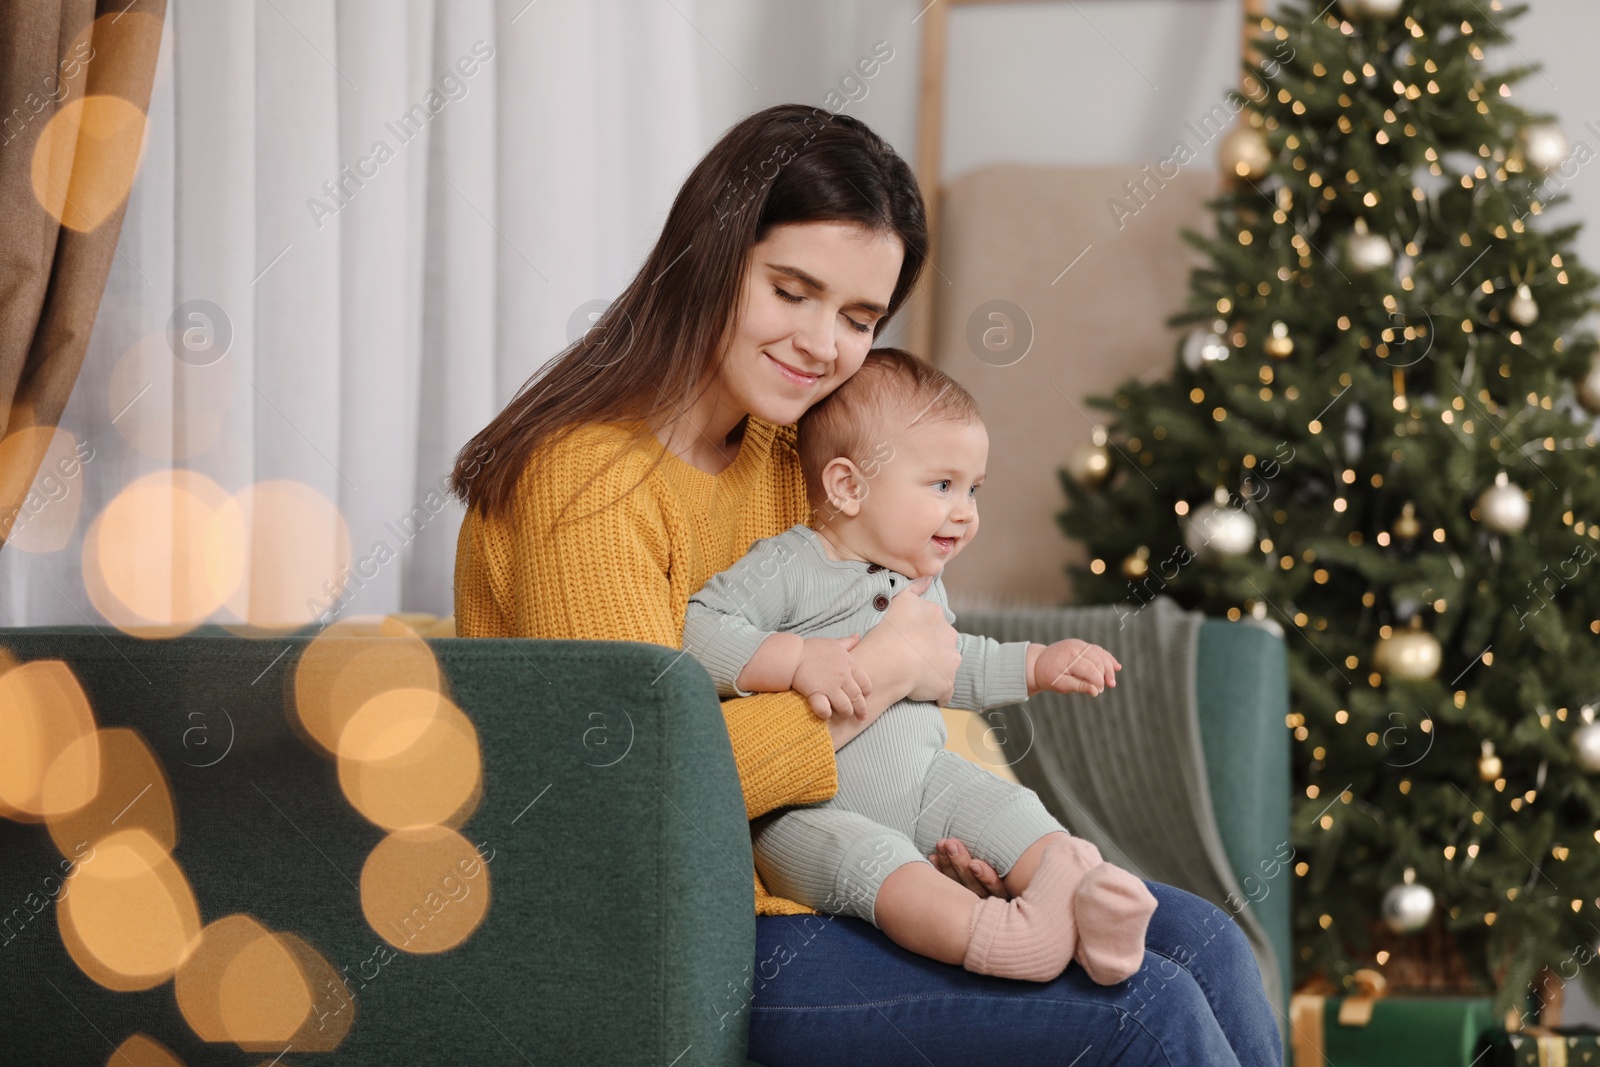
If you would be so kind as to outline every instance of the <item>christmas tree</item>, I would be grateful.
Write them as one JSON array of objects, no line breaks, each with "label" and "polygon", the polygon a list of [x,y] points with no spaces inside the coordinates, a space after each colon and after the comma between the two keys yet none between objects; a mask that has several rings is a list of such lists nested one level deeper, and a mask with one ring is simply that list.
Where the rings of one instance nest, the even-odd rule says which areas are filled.
[{"label": "christmas tree", "polygon": [[1600,966],[1591,966],[1600,927],[1600,557],[1600,495],[1593,413],[1600,410],[1596,338],[1578,325],[1594,307],[1595,280],[1570,250],[1578,227],[1540,224],[1592,151],[1512,102],[1512,87],[1540,67],[1499,64],[1505,26],[1527,9],[1475,0],[1292,0],[1271,17],[1252,19],[1238,125],[1220,146],[1227,185],[1212,202],[1217,235],[1183,234],[1209,261],[1194,272],[1171,376],[1152,384],[1134,380],[1092,403],[1108,414],[1104,430],[1062,470],[1064,532],[1087,545],[1089,564],[1069,569],[1080,601],[1122,604],[1130,614],[1160,594],[1205,613],[1258,620],[1284,632],[1290,662],[1294,860],[1268,891],[1294,894],[1296,982],[1322,978],[1341,989],[1358,968],[1378,968],[1394,987],[1495,991],[1498,1009],[1520,1008],[1542,966],[1600,992]]}]

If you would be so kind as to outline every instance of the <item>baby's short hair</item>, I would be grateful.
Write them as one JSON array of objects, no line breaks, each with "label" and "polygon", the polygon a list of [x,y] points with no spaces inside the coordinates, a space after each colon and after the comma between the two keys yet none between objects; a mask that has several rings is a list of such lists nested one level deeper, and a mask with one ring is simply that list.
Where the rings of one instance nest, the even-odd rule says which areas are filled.
[{"label": "baby's short hair", "polygon": [[864,469],[877,453],[879,443],[915,422],[942,420],[964,422],[981,420],[978,407],[972,395],[948,374],[903,349],[884,347],[870,350],[858,371],[807,411],[799,418],[797,447],[810,501],[814,509],[826,501],[821,489],[821,473],[830,461],[843,455]]}]

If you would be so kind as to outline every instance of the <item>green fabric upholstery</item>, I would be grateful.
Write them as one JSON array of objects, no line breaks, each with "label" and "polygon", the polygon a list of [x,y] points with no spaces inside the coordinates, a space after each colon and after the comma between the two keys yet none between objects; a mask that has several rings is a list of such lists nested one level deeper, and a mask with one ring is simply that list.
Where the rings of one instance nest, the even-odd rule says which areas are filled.
[{"label": "green fabric upholstery", "polygon": [[[1196,668],[1196,689],[1208,783],[1222,841],[1235,874],[1258,919],[1269,935],[1287,989],[1292,974],[1290,890],[1294,880],[1292,871],[1274,870],[1272,862],[1288,853],[1290,831],[1291,754],[1286,719],[1288,712],[1287,654],[1283,639],[1261,628],[1208,618],[1201,626]],[[1288,1002],[1276,1005],[1287,1019]]]},{"label": "green fabric upholstery", "polygon": [[[713,686],[700,665],[666,648],[639,643],[431,639],[450,696],[476,725],[485,762],[482,804],[461,832],[490,850],[491,904],[484,925],[455,950],[432,956],[397,954],[355,993],[356,1023],[337,1051],[338,1063],[750,1064],[745,1055],[754,932],[751,853],[740,788]],[[354,812],[341,793],[332,761],[313,752],[287,725],[294,668],[311,637],[247,640],[213,627],[172,640],[140,640],[108,629],[0,629],[0,646],[19,660],[66,660],[85,689],[100,725],[135,727],[154,751],[170,782],[180,823],[176,857],[195,890],[203,922],[240,912],[305,939],[338,969],[365,976],[379,939],[362,915],[357,887],[363,862],[384,833]],[[189,1063],[262,1063],[271,1057],[200,1043],[177,1012],[171,981],[143,993],[112,993],[85,977],[61,946],[53,903],[34,914],[28,902],[62,858],[41,827],[0,822],[0,1031],[15,1062],[104,1063],[114,1046],[138,1030],[159,1039]],[[1199,698],[1211,789],[1226,848],[1242,880],[1288,835],[1288,772],[1282,642],[1259,630],[1209,621],[1201,631]],[[1288,901],[1281,876],[1259,905],[1288,966]]]},{"label": "green fabric upholstery", "polygon": [[[434,956],[398,954],[355,994],[357,1021],[337,1051],[338,1063],[744,1064],[748,1015],[736,994],[754,959],[752,862],[741,791],[713,685],[699,664],[659,645],[443,638],[430,641],[453,699],[477,726],[484,762],[483,802],[462,833],[489,848],[492,901],[485,921],[462,947]],[[205,923],[238,911],[307,940],[337,969],[370,975],[378,938],[362,916],[357,886],[365,857],[384,835],[346,803],[331,761],[314,753],[286,725],[295,663],[310,639],[249,640],[220,633],[149,642],[106,631],[0,629],[0,645],[20,660],[62,658],[77,674],[101,726],[134,726],[153,750],[170,781],[180,824],[175,856],[193,886]],[[150,1033],[189,1063],[261,1063],[271,1057],[202,1044],[178,1013],[171,981],[139,993],[112,993],[86,978],[62,947],[53,904],[34,915],[28,899],[62,859],[42,828],[0,821],[0,919],[12,919],[0,935],[0,1026],[10,1063],[101,1063],[132,1032]],[[229,734],[232,751],[211,767]]]}]

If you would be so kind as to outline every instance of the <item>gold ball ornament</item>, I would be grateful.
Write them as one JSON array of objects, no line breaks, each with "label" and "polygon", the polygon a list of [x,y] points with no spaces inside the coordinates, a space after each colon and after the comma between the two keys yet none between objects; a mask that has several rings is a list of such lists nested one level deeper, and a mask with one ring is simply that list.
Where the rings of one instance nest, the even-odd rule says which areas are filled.
[{"label": "gold ball ornament", "polygon": [[1225,173],[1234,177],[1255,181],[1264,176],[1273,160],[1272,152],[1262,131],[1251,125],[1238,125],[1223,138],[1218,148],[1219,164]]},{"label": "gold ball ornament", "polygon": [[1268,355],[1278,359],[1288,359],[1293,353],[1295,348],[1294,341],[1290,338],[1287,325],[1281,321],[1273,321],[1269,337],[1264,341],[1264,348]]},{"label": "gold ball ornament", "polygon": [[1487,528],[1500,534],[1515,534],[1524,529],[1529,519],[1530,509],[1528,500],[1524,490],[1510,482],[1507,473],[1502,471],[1496,475],[1495,484],[1483,492],[1478,499],[1479,521]]},{"label": "gold ball ornament", "polygon": [[1422,929],[1427,925],[1434,912],[1435,900],[1433,892],[1426,886],[1416,882],[1414,868],[1407,867],[1404,872],[1402,884],[1392,887],[1386,894],[1382,902],[1381,911],[1383,921],[1394,933],[1411,933]]},{"label": "gold ball ornament", "polygon": [[1600,414],[1600,356],[1595,356],[1586,375],[1577,384],[1577,394],[1579,401],[1585,409],[1594,414]]},{"label": "gold ball ornament", "polygon": [[1515,323],[1521,326],[1531,326],[1539,318],[1539,308],[1532,294],[1530,286],[1524,283],[1517,286],[1516,292],[1508,307],[1508,316]]},{"label": "gold ball ornament", "polygon": [[1111,455],[1107,446],[1108,438],[1104,428],[1096,426],[1093,431],[1092,440],[1074,450],[1069,459],[1067,466],[1069,476],[1080,486],[1095,487],[1104,484],[1111,474]]},{"label": "gold ball ornament", "polygon": [[1568,156],[1569,146],[1566,136],[1556,124],[1539,124],[1523,128],[1519,135],[1523,158],[1531,165],[1541,171],[1548,172],[1560,166]]},{"label": "gold ball ornament", "polygon": [[1347,239],[1347,254],[1350,264],[1357,270],[1370,273],[1390,267],[1394,261],[1393,247],[1387,237],[1370,232],[1364,218],[1358,217],[1354,222],[1353,231]]},{"label": "gold ball ornament", "polygon": [[1409,541],[1414,539],[1420,535],[1422,531],[1421,524],[1416,515],[1414,502],[1407,501],[1403,506],[1402,512],[1395,520],[1393,531],[1394,536],[1400,539]]},{"label": "gold ball ornament", "polygon": [[1490,741],[1486,740],[1482,742],[1481,754],[1478,764],[1478,774],[1482,782],[1491,783],[1501,777],[1503,770],[1502,760],[1495,754],[1494,744]]},{"label": "gold ball ornament", "polygon": [[1121,573],[1130,580],[1139,581],[1146,577],[1149,572],[1149,549],[1142,545],[1134,552],[1123,559],[1121,566]]},{"label": "gold ball ornament", "polygon": [[1413,616],[1410,627],[1379,639],[1373,651],[1373,665],[1385,678],[1406,681],[1422,681],[1431,678],[1437,673],[1442,661],[1442,649],[1435,636],[1422,629],[1421,616]]}]

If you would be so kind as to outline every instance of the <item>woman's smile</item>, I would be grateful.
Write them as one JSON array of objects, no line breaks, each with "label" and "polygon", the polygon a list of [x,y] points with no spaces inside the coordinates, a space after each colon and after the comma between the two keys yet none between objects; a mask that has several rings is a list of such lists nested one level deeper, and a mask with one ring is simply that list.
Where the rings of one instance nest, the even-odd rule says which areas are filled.
[{"label": "woman's smile", "polygon": [[802,386],[810,386],[815,384],[820,376],[819,373],[806,373],[774,357],[770,353],[766,353],[767,357],[779,368],[779,372],[787,379]]}]

